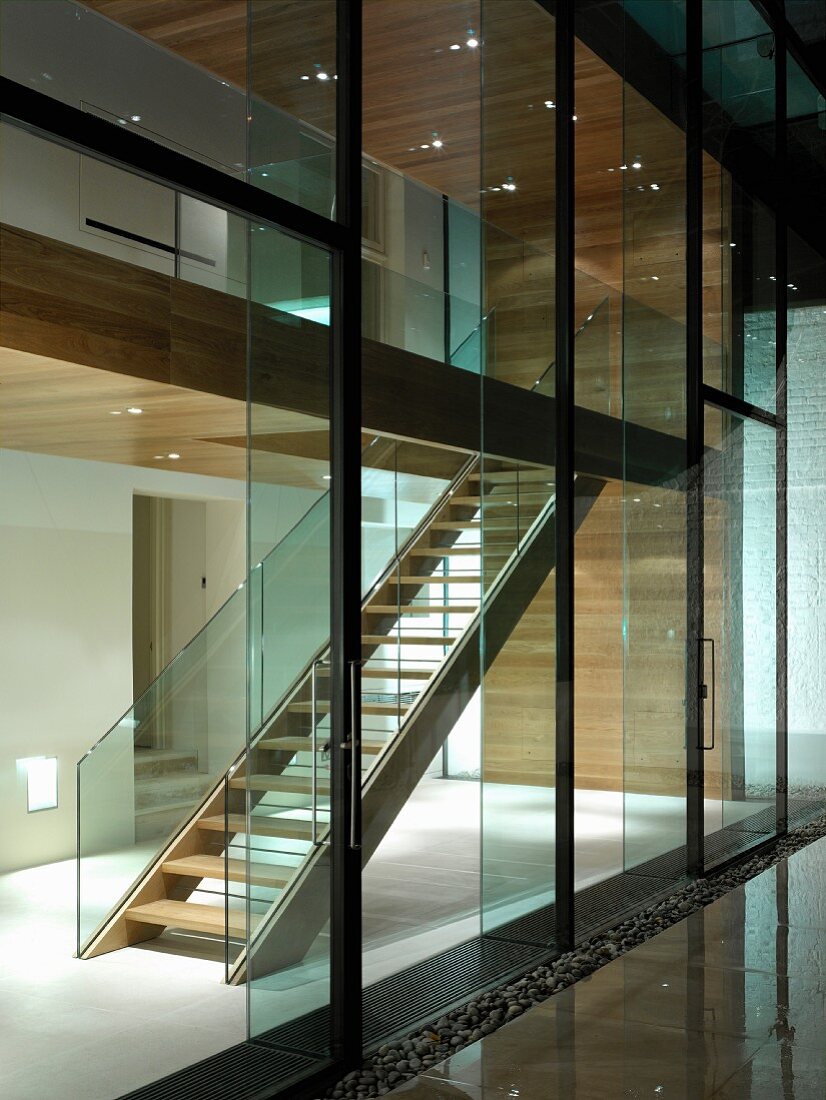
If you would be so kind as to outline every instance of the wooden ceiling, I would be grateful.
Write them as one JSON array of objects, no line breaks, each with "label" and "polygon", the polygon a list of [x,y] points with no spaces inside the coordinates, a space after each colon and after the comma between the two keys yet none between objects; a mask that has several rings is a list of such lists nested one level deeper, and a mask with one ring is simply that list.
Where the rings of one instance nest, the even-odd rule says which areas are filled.
[{"label": "wooden ceiling", "polygon": [[[102,461],[242,480],[246,479],[246,402],[4,347],[0,349],[0,435],[6,448],[80,459]],[[302,440],[314,441],[323,422],[313,417],[266,406],[255,406],[255,440],[252,457],[255,480],[309,488],[324,488],[328,461],[317,454],[305,455]],[[128,414],[127,408],[141,408],[141,414]]]}]

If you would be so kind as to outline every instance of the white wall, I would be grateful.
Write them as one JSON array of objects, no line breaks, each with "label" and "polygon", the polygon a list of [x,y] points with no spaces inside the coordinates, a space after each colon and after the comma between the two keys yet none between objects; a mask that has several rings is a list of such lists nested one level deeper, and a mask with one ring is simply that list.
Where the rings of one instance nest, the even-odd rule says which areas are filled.
[{"label": "white wall", "polygon": [[[237,516],[246,491],[245,482],[0,449],[0,872],[73,856],[75,847],[75,766],[80,756],[125,713],[132,701],[132,494],[190,497],[208,501],[210,559],[206,567],[215,577],[215,587],[209,586],[210,608],[243,578],[234,574],[245,533],[224,526],[229,513]],[[31,815],[26,814],[25,776],[15,763],[19,758],[56,754],[59,759],[60,808]],[[277,541],[318,494],[302,490],[269,486],[260,519],[268,540]]]}]

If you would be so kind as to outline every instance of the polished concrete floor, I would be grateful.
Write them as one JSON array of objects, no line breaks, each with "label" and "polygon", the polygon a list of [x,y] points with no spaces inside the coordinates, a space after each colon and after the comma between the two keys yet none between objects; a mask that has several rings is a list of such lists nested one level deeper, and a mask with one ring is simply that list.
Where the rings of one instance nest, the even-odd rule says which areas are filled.
[{"label": "polished concrete floor", "polygon": [[680,1100],[823,1100],[826,1095],[826,841],[821,839],[637,948],[392,1093],[401,1100],[605,1100],[627,1097]]},{"label": "polished concrete floor", "polygon": [[[174,934],[85,962],[75,961],[75,862],[71,861],[0,876],[0,1095],[5,1100],[39,1100],[55,1088],[68,1100],[107,1100],[244,1039],[246,990],[223,985],[223,952],[213,943],[207,947],[208,958],[191,957],[206,946]],[[489,919],[504,919],[549,900],[553,861],[553,793],[543,788],[488,786],[483,801],[478,782],[429,779],[421,783],[370,862],[364,876],[364,985],[480,933],[481,862],[485,865],[485,908]],[[577,792],[577,884],[579,888],[622,870],[624,845],[643,843],[660,850],[672,831],[679,837],[683,810],[676,799],[652,799],[628,812],[621,795],[594,791]],[[256,1031],[292,1019],[327,999],[327,948],[322,935],[308,964],[255,986],[252,1011]],[[136,871],[131,857],[126,868],[109,858],[98,869],[100,897],[87,885],[85,892],[95,921]],[[713,825],[720,807],[707,806],[707,822]],[[485,845],[479,845],[483,820]]]}]

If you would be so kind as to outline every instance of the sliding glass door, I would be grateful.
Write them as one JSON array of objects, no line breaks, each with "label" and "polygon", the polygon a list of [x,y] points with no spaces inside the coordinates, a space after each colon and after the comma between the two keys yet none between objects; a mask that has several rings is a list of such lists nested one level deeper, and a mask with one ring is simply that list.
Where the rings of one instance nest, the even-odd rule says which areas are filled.
[{"label": "sliding glass door", "polygon": [[699,643],[700,741],[702,752],[704,865],[707,869],[775,835],[777,828],[777,577],[777,428],[768,414],[743,415],[730,409],[721,393],[719,405],[706,400],[703,411],[704,453],[702,465],[703,499],[702,542],[703,631]]}]

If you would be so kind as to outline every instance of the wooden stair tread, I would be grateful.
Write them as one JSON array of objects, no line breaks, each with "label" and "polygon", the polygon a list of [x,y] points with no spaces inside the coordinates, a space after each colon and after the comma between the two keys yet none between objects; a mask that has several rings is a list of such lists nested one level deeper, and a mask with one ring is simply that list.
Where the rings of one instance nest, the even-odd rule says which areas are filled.
[{"label": "wooden stair tread", "polygon": [[[312,782],[310,776],[281,774],[279,775],[252,775],[249,779],[249,786],[251,790],[262,792],[274,792],[304,794],[312,794]],[[322,794],[329,794],[330,788],[329,780],[320,776],[317,779],[316,790]],[[229,782],[230,787],[236,789],[246,789],[247,781],[245,777],[241,776],[232,778]]]},{"label": "wooden stair tread", "polygon": [[246,937],[246,914],[244,910],[230,910],[228,925],[224,906],[161,899],[153,902],[129,908],[125,914],[126,919],[153,925],[160,925],[222,936],[228,930],[230,935]]},{"label": "wooden stair tread", "polygon": [[447,576],[442,575],[432,576],[420,576],[416,575],[402,576],[398,576],[391,578],[391,582],[398,584],[411,584],[424,585],[428,584],[443,585],[448,585],[458,583],[479,583],[480,579],[479,575],[462,574],[454,575]]},{"label": "wooden stair tread", "polygon": [[472,614],[476,612],[478,605],[460,604],[437,604],[435,605],[375,605],[366,609],[366,613],[386,615],[419,615],[442,614]]},{"label": "wooden stair tread", "polygon": [[430,668],[419,667],[403,668],[394,667],[385,669],[364,667],[361,671],[361,678],[403,680],[429,680],[436,671],[436,667]]},{"label": "wooden stair tread", "polygon": [[442,645],[449,646],[455,642],[457,636],[450,636],[430,634],[403,634],[401,635],[363,635],[362,640],[362,645],[400,644]]},{"label": "wooden stair tread", "polygon": [[[360,711],[364,714],[382,715],[393,714],[406,710],[410,704],[404,703],[398,704],[387,702],[373,702],[367,701],[362,703]],[[312,709],[312,703],[296,703],[288,705],[289,712],[309,714]],[[331,706],[329,702],[316,703],[316,714],[326,714],[330,712]]]},{"label": "wooden stair tread", "polygon": [[[277,737],[275,738],[266,738],[259,741],[255,747],[267,749],[272,751],[299,752],[310,752],[310,737]],[[361,740],[361,750],[363,754],[378,754],[385,746],[385,742]]]},{"label": "wooden stair tread", "polygon": [[531,469],[515,471],[477,471],[470,473],[468,480],[475,482],[485,481],[494,484],[508,484],[541,483],[546,483],[553,479],[550,471],[544,471],[540,469]]},{"label": "wooden stair tread", "polygon": [[[167,861],[162,864],[162,870],[166,873],[195,877],[222,880],[226,878],[234,882],[247,882],[247,865],[245,860],[237,859],[224,860],[222,856],[198,855],[191,856]],[[259,886],[277,888],[286,884],[293,875],[295,868],[289,866],[252,862],[249,866],[249,880],[251,884]],[[237,782],[232,779],[231,786]]]},{"label": "wooden stair tread", "polygon": [[[468,521],[436,521],[430,525],[430,530],[459,531],[476,530],[481,531],[483,527],[482,520],[470,520]],[[491,521],[486,520],[484,524],[484,529],[486,533],[495,532],[506,532],[512,530],[512,525],[508,523],[495,524]]]},{"label": "wooden stair tread", "polygon": [[457,546],[435,547],[414,547],[409,552],[410,556],[433,557],[437,557],[471,555],[478,555],[481,549],[480,545],[459,545]]},{"label": "wooden stair tread", "polygon": [[[312,824],[310,820],[252,815],[249,820],[252,835],[273,837],[277,839],[310,840],[312,835]],[[247,816],[243,814],[229,814],[226,818],[226,827],[229,834],[246,834],[248,825]],[[205,830],[225,832],[225,815],[216,816],[203,817],[198,820],[198,827]]]}]

